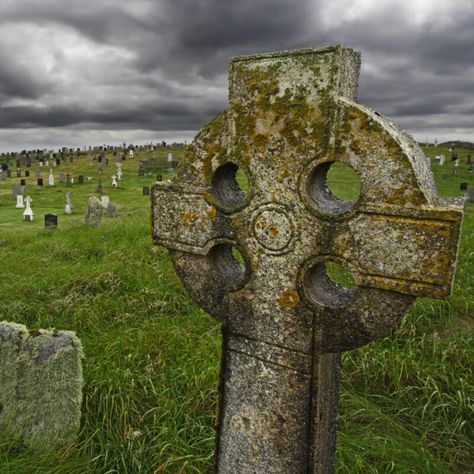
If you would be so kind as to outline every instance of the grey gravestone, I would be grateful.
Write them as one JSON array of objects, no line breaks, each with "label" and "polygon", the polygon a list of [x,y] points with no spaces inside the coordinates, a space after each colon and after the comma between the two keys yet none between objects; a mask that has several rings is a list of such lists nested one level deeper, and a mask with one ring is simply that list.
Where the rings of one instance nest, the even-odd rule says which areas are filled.
[{"label": "grey gravestone", "polygon": [[23,189],[21,184],[14,184],[12,188],[12,195],[15,200],[16,200],[16,198],[19,194],[23,194]]},{"label": "grey gravestone", "polygon": [[0,179],[1,181],[5,181],[7,179],[7,175],[6,172],[1,172],[0,175]]},{"label": "grey gravestone", "polygon": [[46,214],[45,217],[45,227],[48,228],[57,228],[58,220],[58,219],[57,215],[51,214]]},{"label": "grey gravestone", "polygon": [[97,191],[99,193],[103,193],[103,187],[101,178],[99,178],[99,181]]},{"label": "grey gravestone", "polygon": [[467,190],[468,188],[468,183],[466,182],[461,182],[460,185],[460,190]]},{"label": "grey gravestone", "polygon": [[60,447],[73,442],[80,426],[80,420],[83,382],[81,360],[83,356],[81,343],[73,332],[61,331],[29,330],[24,326],[19,324],[0,322],[0,407],[0,432],[22,437],[26,444],[36,448],[47,449]]},{"label": "grey gravestone", "polygon": [[111,202],[109,202],[107,206],[107,211],[108,217],[113,218],[118,217],[118,210],[117,205]]},{"label": "grey gravestone", "polygon": [[9,169],[6,170],[7,178],[11,178],[11,170]]},{"label": "grey gravestone", "polygon": [[143,187],[142,194],[145,195],[149,195],[150,193],[150,188],[148,187]]},{"label": "grey gravestone", "polygon": [[66,181],[66,177],[65,173],[59,173],[59,179],[60,183],[64,184]]},{"label": "grey gravestone", "polygon": [[68,187],[72,185],[71,178],[71,176],[68,172],[66,175],[66,183],[65,183]]},{"label": "grey gravestone", "polygon": [[103,211],[102,205],[100,201],[97,197],[93,196],[89,198],[87,212],[85,217],[85,221],[86,225],[94,228],[98,227],[101,223]]},{"label": "grey gravestone", "polygon": [[35,175],[37,178],[41,177],[41,171],[38,167],[36,170],[35,168]]},{"label": "grey gravestone", "polygon": [[471,188],[469,191],[469,202],[474,202],[474,188]]},{"label": "grey gravestone", "polygon": [[[334,473],[337,410],[341,351],[353,349],[386,335],[418,296],[447,297],[451,292],[463,210],[457,201],[439,200],[429,164],[416,142],[388,119],[355,102],[360,61],[358,53],[340,46],[325,48],[234,58],[229,67],[229,109],[219,115],[199,133],[172,183],[154,185],[152,192],[153,241],[168,248],[175,268],[191,296],[209,313],[224,323],[220,403],[217,438],[216,471],[220,474],[280,473],[285,474]],[[330,193],[326,185],[326,173],[335,161],[351,166],[362,181],[358,201],[341,201]],[[346,288],[333,282],[326,273],[327,262],[339,263],[351,271],[357,288]],[[248,189],[240,190],[234,175],[240,167],[249,180]],[[232,246],[241,251],[242,263],[233,257]]]}]

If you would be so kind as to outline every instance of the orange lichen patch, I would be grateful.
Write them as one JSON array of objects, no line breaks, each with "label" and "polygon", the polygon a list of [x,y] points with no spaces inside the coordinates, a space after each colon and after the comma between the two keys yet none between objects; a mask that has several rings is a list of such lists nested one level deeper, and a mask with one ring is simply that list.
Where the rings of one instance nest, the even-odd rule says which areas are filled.
[{"label": "orange lichen patch", "polygon": [[278,234],[278,229],[276,227],[272,226],[271,228],[270,226],[269,233],[271,237],[276,237]]},{"label": "orange lichen patch", "polygon": [[215,207],[210,207],[207,211],[207,216],[212,219],[216,217],[217,213],[217,211]]},{"label": "orange lichen patch", "polygon": [[297,291],[292,289],[287,289],[289,290],[284,291],[278,300],[279,305],[283,307],[293,308],[297,306],[300,300],[300,297]]},{"label": "orange lichen patch", "polygon": [[197,220],[197,216],[196,213],[192,212],[185,212],[183,216],[183,220],[185,224],[189,226],[190,225],[195,221]]}]

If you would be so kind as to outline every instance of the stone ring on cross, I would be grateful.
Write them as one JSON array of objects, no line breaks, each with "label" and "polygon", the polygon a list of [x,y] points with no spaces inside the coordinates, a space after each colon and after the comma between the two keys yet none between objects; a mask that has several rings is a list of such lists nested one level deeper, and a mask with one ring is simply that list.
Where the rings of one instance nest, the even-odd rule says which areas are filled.
[{"label": "stone ring on cross", "polygon": [[[155,185],[152,194],[153,236],[156,244],[167,247],[176,270],[188,292],[203,309],[223,323],[223,353],[216,461],[216,473],[331,473],[334,469],[340,352],[352,349],[388,334],[417,296],[448,297],[451,291],[462,217],[462,203],[440,199],[436,192],[430,164],[414,140],[390,120],[356,102],[360,55],[349,48],[339,46],[232,58],[229,69],[229,107],[199,132],[180,164],[172,183]],[[360,179],[360,197],[355,201],[343,201],[332,194],[327,186],[327,172],[336,161],[351,167]],[[355,289],[338,285],[328,276],[327,267],[332,261],[345,267],[354,277]],[[242,172],[248,181],[247,189],[238,186],[237,171]]]}]

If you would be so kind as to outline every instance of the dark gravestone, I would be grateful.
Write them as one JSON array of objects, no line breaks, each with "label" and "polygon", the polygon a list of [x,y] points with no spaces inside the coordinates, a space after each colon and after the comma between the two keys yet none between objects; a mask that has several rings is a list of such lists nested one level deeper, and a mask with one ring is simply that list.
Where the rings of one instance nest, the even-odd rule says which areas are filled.
[{"label": "dark gravestone", "polygon": [[6,172],[8,178],[11,178],[11,170],[9,169],[7,169]]},{"label": "dark gravestone", "polygon": [[161,174],[158,174],[157,177],[157,181],[160,182],[161,182],[163,178]]},{"label": "dark gravestone", "polygon": [[57,228],[58,220],[58,219],[57,215],[51,214],[46,214],[45,217],[45,227],[48,228]]},{"label": "dark gravestone", "polygon": [[26,180],[25,179],[21,179],[20,182],[21,186],[25,186],[26,184]]},{"label": "dark gravestone", "polygon": [[79,175],[78,178],[78,182],[79,184],[83,184],[84,182],[84,177],[83,175]]},{"label": "dark gravestone", "polygon": [[1,166],[2,171],[7,171],[8,169],[8,165],[6,163],[2,163]]},{"label": "dark gravestone", "polygon": [[28,177],[30,176],[30,171],[28,170],[25,171],[25,176]]},{"label": "dark gravestone", "polygon": [[468,188],[468,183],[466,182],[461,182],[460,185],[460,190],[467,190]]},{"label": "dark gravestone", "polygon": [[24,221],[32,221],[32,216],[28,215],[24,215]]},{"label": "dark gravestone", "polygon": [[99,178],[99,181],[97,191],[99,193],[103,193],[103,187],[101,178]]},{"label": "dark gravestone", "polygon": [[38,177],[37,182],[38,187],[42,187],[43,185],[43,178],[39,178]]},{"label": "dark gravestone", "polygon": [[[328,48],[233,58],[229,68],[229,109],[217,115],[198,135],[171,184],[156,184],[152,190],[153,241],[168,248],[176,272],[195,301],[223,324],[223,353],[215,467],[218,474],[328,474],[334,472],[337,414],[341,352],[354,349],[388,334],[418,296],[449,297],[454,274],[463,211],[457,200],[439,202],[428,161],[415,141],[387,118],[355,102],[360,59],[356,52],[340,46]],[[336,160],[350,166],[361,179],[361,191],[357,202],[339,200],[327,190],[326,173]],[[325,266],[331,262],[340,263],[352,272],[356,288],[346,288],[331,281]],[[239,168],[248,177],[249,187],[241,191],[234,177]],[[239,249],[242,259],[233,258],[232,247]]]},{"label": "dark gravestone", "polygon": [[59,165],[60,167],[61,161],[58,157],[56,160],[56,164],[58,167]]},{"label": "dark gravestone", "polygon": [[143,195],[149,195],[150,193],[150,188],[148,187],[143,187]]}]

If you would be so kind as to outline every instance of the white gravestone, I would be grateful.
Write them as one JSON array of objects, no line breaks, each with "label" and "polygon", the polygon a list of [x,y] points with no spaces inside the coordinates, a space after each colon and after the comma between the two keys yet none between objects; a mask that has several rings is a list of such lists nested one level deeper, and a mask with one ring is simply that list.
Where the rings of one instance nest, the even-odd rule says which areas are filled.
[{"label": "white gravestone", "polygon": [[114,174],[112,177],[112,187],[117,187],[118,185],[117,180],[117,176]]},{"label": "white gravestone", "polygon": [[107,209],[109,204],[109,197],[105,195],[101,197],[101,203],[104,209]]},{"label": "white gravestone", "polygon": [[31,208],[31,206],[32,198],[29,196],[27,196],[25,200],[26,204],[26,208],[24,212],[23,213],[24,220],[30,221],[34,220],[33,219],[34,214]]},{"label": "white gravestone", "polygon": [[16,208],[23,208],[25,207],[24,204],[23,196],[24,195],[20,194],[15,198],[17,199]]},{"label": "white gravestone", "polygon": [[72,213],[72,205],[70,199],[70,194],[69,192],[64,196],[66,196],[66,200],[65,211],[66,214],[71,215]]},{"label": "white gravestone", "polygon": [[49,186],[53,186],[55,185],[55,181],[54,174],[52,169],[50,169],[48,184],[49,182]]}]

